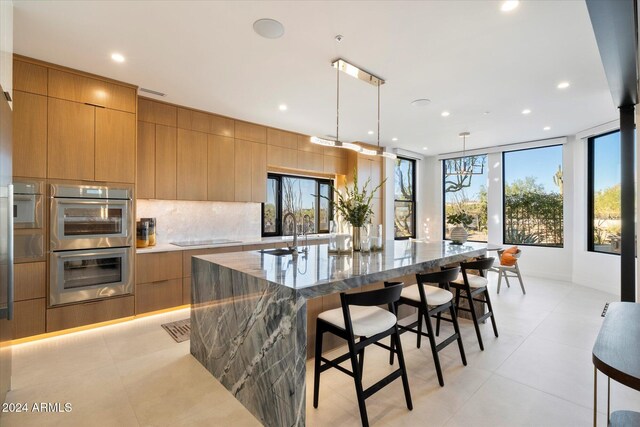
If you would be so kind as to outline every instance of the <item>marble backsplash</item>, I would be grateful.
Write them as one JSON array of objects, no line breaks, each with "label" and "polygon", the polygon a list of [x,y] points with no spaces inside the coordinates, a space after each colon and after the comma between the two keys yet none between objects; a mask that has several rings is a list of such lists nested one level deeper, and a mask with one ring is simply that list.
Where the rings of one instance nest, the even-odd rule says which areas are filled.
[{"label": "marble backsplash", "polygon": [[138,199],[136,213],[137,218],[156,217],[156,237],[158,243],[166,243],[189,240],[223,239],[240,240],[255,240],[261,237],[261,204],[256,203],[190,201],[147,200]]}]

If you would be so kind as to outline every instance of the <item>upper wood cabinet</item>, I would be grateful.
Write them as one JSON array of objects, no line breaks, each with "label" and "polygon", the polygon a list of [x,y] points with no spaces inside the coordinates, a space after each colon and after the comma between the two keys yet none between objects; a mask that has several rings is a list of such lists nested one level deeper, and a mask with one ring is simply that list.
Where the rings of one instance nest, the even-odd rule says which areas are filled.
[{"label": "upper wood cabinet", "polygon": [[135,182],[135,153],[136,125],[135,114],[103,108],[96,108],[95,115],[95,180],[101,181],[131,183]]},{"label": "upper wood cabinet", "polygon": [[210,119],[209,114],[189,109],[181,108],[177,108],[177,114],[178,128],[193,130],[205,133],[210,133]]},{"label": "upper wood cabinet", "polygon": [[263,126],[258,125],[246,122],[235,121],[235,138],[240,140],[251,141],[261,143],[266,143],[267,139],[267,128]]},{"label": "upper wood cabinet", "polygon": [[155,199],[175,200],[177,197],[177,129],[173,127],[161,125],[157,124],[155,134],[155,186],[156,190]]},{"label": "upper wood cabinet", "polygon": [[248,202],[252,201],[252,192],[251,188],[252,184],[252,173],[250,169],[251,165],[252,151],[253,142],[236,139],[234,156],[235,160],[234,177],[235,184],[234,191],[235,195],[233,200],[240,202]]},{"label": "upper wood cabinet", "polygon": [[48,178],[87,180],[94,180],[94,161],[95,145],[94,141],[95,119],[95,107],[75,102],[52,98],[48,98],[48,142],[47,146]]},{"label": "upper wood cabinet", "polygon": [[47,160],[47,98],[40,95],[14,90],[13,115],[13,175],[23,177],[45,178],[47,172],[46,168]]},{"label": "upper wood cabinet", "polygon": [[298,146],[298,135],[293,133],[280,130],[276,129],[269,128],[267,131],[267,142],[269,145],[273,145],[285,148],[297,150]]},{"label": "upper wood cabinet", "polygon": [[42,95],[47,95],[47,88],[48,84],[47,77],[47,68],[28,62],[18,60],[14,60],[13,79],[13,86],[15,90]]},{"label": "upper wood cabinet", "polygon": [[232,119],[220,116],[214,115],[210,115],[210,133],[217,135],[223,136],[234,137],[235,133],[235,121]]},{"label": "upper wood cabinet", "polygon": [[207,149],[207,135],[204,133],[182,129],[178,129],[177,134],[177,198],[181,200],[207,200],[207,164],[208,160]]},{"label": "upper wood cabinet", "polygon": [[139,121],[137,130],[136,185],[136,197],[142,199],[150,199],[155,198],[155,189],[156,161],[155,157],[156,145],[156,124]]},{"label": "upper wood cabinet", "polygon": [[83,103],[101,106],[112,109],[135,113],[136,111],[136,90],[132,87],[125,86],[96,79],[81,75],[50,68],[48,71],[48,96]]},{"label": "upper wood cabinet", "polygon": [[139,97],[138,100],[138,120],[141,121],[175,127],[177,126],[177,108],[174,106]]},{"label": "upper wood cabinet", "polygon": [[252,143],[251,172],[252,180],[251,185],[252,195],[251,202],[262,203],[266,201],[267,179],[267,148],[264,144],[256,143]]},{"label": "upper wood cabinet", "polygon": [[322,154],[313,153],[313,152],[298,151],[298,169],[308,171],[313,171],[324,172],[324,158]]},{"label": "upper wood cabinet", "polygon": [[324,154],[325,150],[325,147],[310,142],[310,137],[305,135],[297,135],[297,147],[299,151],[316,153],[317,154]]},{"label": "upper wood cabinet", "polygon": [[278,146],[268,145],[267,150],[267,164],[271,166],[296,169],[298,166],[298,155],[299,153],[297,149],[291,149],[285,148]]},{"label": "upper wood cabinet", "polygon": [[235,144],[233,138],[216,135],[208,135],[208,200],[217,201],[235,201]]}]

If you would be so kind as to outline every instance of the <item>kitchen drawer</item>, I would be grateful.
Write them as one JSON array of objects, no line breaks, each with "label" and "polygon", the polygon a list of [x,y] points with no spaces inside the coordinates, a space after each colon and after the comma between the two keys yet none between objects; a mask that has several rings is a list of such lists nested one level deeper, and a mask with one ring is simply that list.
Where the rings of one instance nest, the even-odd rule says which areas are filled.
[{"label": "kitchen drawer", "polygon": [[191,257],[193,256],[215,254],[224,253],[239,252],[243,250],[243,246],[233,246],[235,247],[212,248],[191,250],[183,251],[183,277],[191,277]]},{"label": "kitchen drawer", "polygon": [[48,309],[46,311],[46,331],[51,332],[76,327],[132,316],[134,315],[134,296],[127,296],[123,297],[115,297],[104,300],[70,305]]},{"label": "kitchen drawer", "polygon": [[46,298],[41,298],[24,301],[18,301],[14,303],[14,318],[11,323],[13,331],[13,338],[17,339],[45,333],[46,302]]},{"label": "kitchen drawer", "polygon": [[133,87],[129,87],[92,78],[77,74],[65,72],[55,69],[48,69],[48,93],[49,97],[64,99],[81,103],[86,103],[100,106],[112,109],[135,113],[136,111],[136,91]]},{"label": "kitchen drawer", "polygon": [[35,262],[33,263],[28,263],[14,264],[14,270],[15,274],[14,278],[15,300],[19,301],[46,297],[46,262]]},{"label": "kitchen drawer", "polygon": [[183,291],[182,286],[183,278],[136,285],[135,297],[136,309],[136,314],[139,314],[179,306],[183,304]]},{"label": "kitchen drawer", "polygon": [[181,280],[183,280],[182,285],[182,303],[185,304],[191,304],[191,277],[185,277]]},{"label": "kitchen drawer", "polygon": [[143,254],[136,255],[136,283],[148,283],[174,279],[178,279],[182,277],[182,251],[176,251],[172,252],[167,252]]}]

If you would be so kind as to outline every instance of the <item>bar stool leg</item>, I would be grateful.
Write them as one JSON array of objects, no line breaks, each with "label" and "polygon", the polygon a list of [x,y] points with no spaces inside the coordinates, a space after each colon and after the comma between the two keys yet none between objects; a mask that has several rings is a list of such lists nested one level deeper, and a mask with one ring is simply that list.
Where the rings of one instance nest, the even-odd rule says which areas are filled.
[{"label": "bar stool leg", "polygon": [[409,385],[406,367],[402,349],[401,344],[399,331],[397,325],[396,325],[395,329],[396,333],[391,336],[391,341],[396,341],[396,346],[398,353],[398,359],[400,367],[402,374],[402,379],[406,402],[408,410],[412,410],[413,408]]},{"label": "bar stool leg", "polygon": [[426,319],[426,316],[421,307],[418,310],[418,323],[417,344],[417,348],[420,348],[421,345],[422,329],[423,318]]},{"label": "bar stool leg", "polygon": [[439,335],[441,320],[441,312],[438,312],[437,315],[436,326],[436,330],[435,334],[437,338]]},{"label": "bar stool leg", "polygon": [[502,278],[503,270],[499,269],[498,270],[498,276],[499,274],[498,280],[497,289],[497,293],[498,295],[500,291]]},{"label": "bar stool leg", "polygon": [[466,357],[464,350],[463,344],[459,327],[454,307],[453,302],[449,308],[452,317],[452,321],[454,328],[454,330],[458,337],[457,340],[458,345],[462,361],[464,366],[468,365],[467,364]]},{"label": "bar stool leg", "polygon": [[494,332],[494,334],[497,338],[499,336],[498,334],[497,327],[493,310],[489,294],[488,288],[485,288],[484,292],[485,298],[486,303],[491,314],[491,316],[490,316]]},{"label": "bar stool leg", "polygon": [[473,302],[473,298],[472,296],[470,287],[466,286],[466,295],[469,305],[470,310],[476,333],[480,349],[484,352],[484,348],[482,340],[481,332],[479,326],[478,321]]},{"label": "bar stool leg", "polygon": [[349,350],[356,391],[361,420],[363,427],[367,427],[369,426],[362,383],[362,374],[360,370],[357,354],[354,344],[350,339],[349,342]]},{"label": "bar stool leg", "polygon": [[440,386],[444,386],[444,383],[442,371],[440,364],[438,352],[436,346],[434,331],[431,322],[430,317],[428,314],[424,316],[428,335],[429,341],[433,356],[435,366]]},{"label": "bar stool leg", "polygon": [[316,331],[315,355],[314,366],[314,386],[313,407],[316,408],[318,407],[319,394],[320,378],[321,359],[322,351],[322,344],[324,329],[322,327],[320,322],[317,322]]}]

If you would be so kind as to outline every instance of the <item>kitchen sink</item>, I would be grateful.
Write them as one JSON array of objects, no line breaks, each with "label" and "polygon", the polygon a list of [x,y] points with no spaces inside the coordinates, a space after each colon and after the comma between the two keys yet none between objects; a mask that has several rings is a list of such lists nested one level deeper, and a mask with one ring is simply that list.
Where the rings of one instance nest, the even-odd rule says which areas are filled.
[{"label": "kitchen sink", "polygon": [[277,249],[260,250],[261,253],[276,256],[281,256],[292,255],[294,252],[294,250],[286,248],[279,248]]}]

